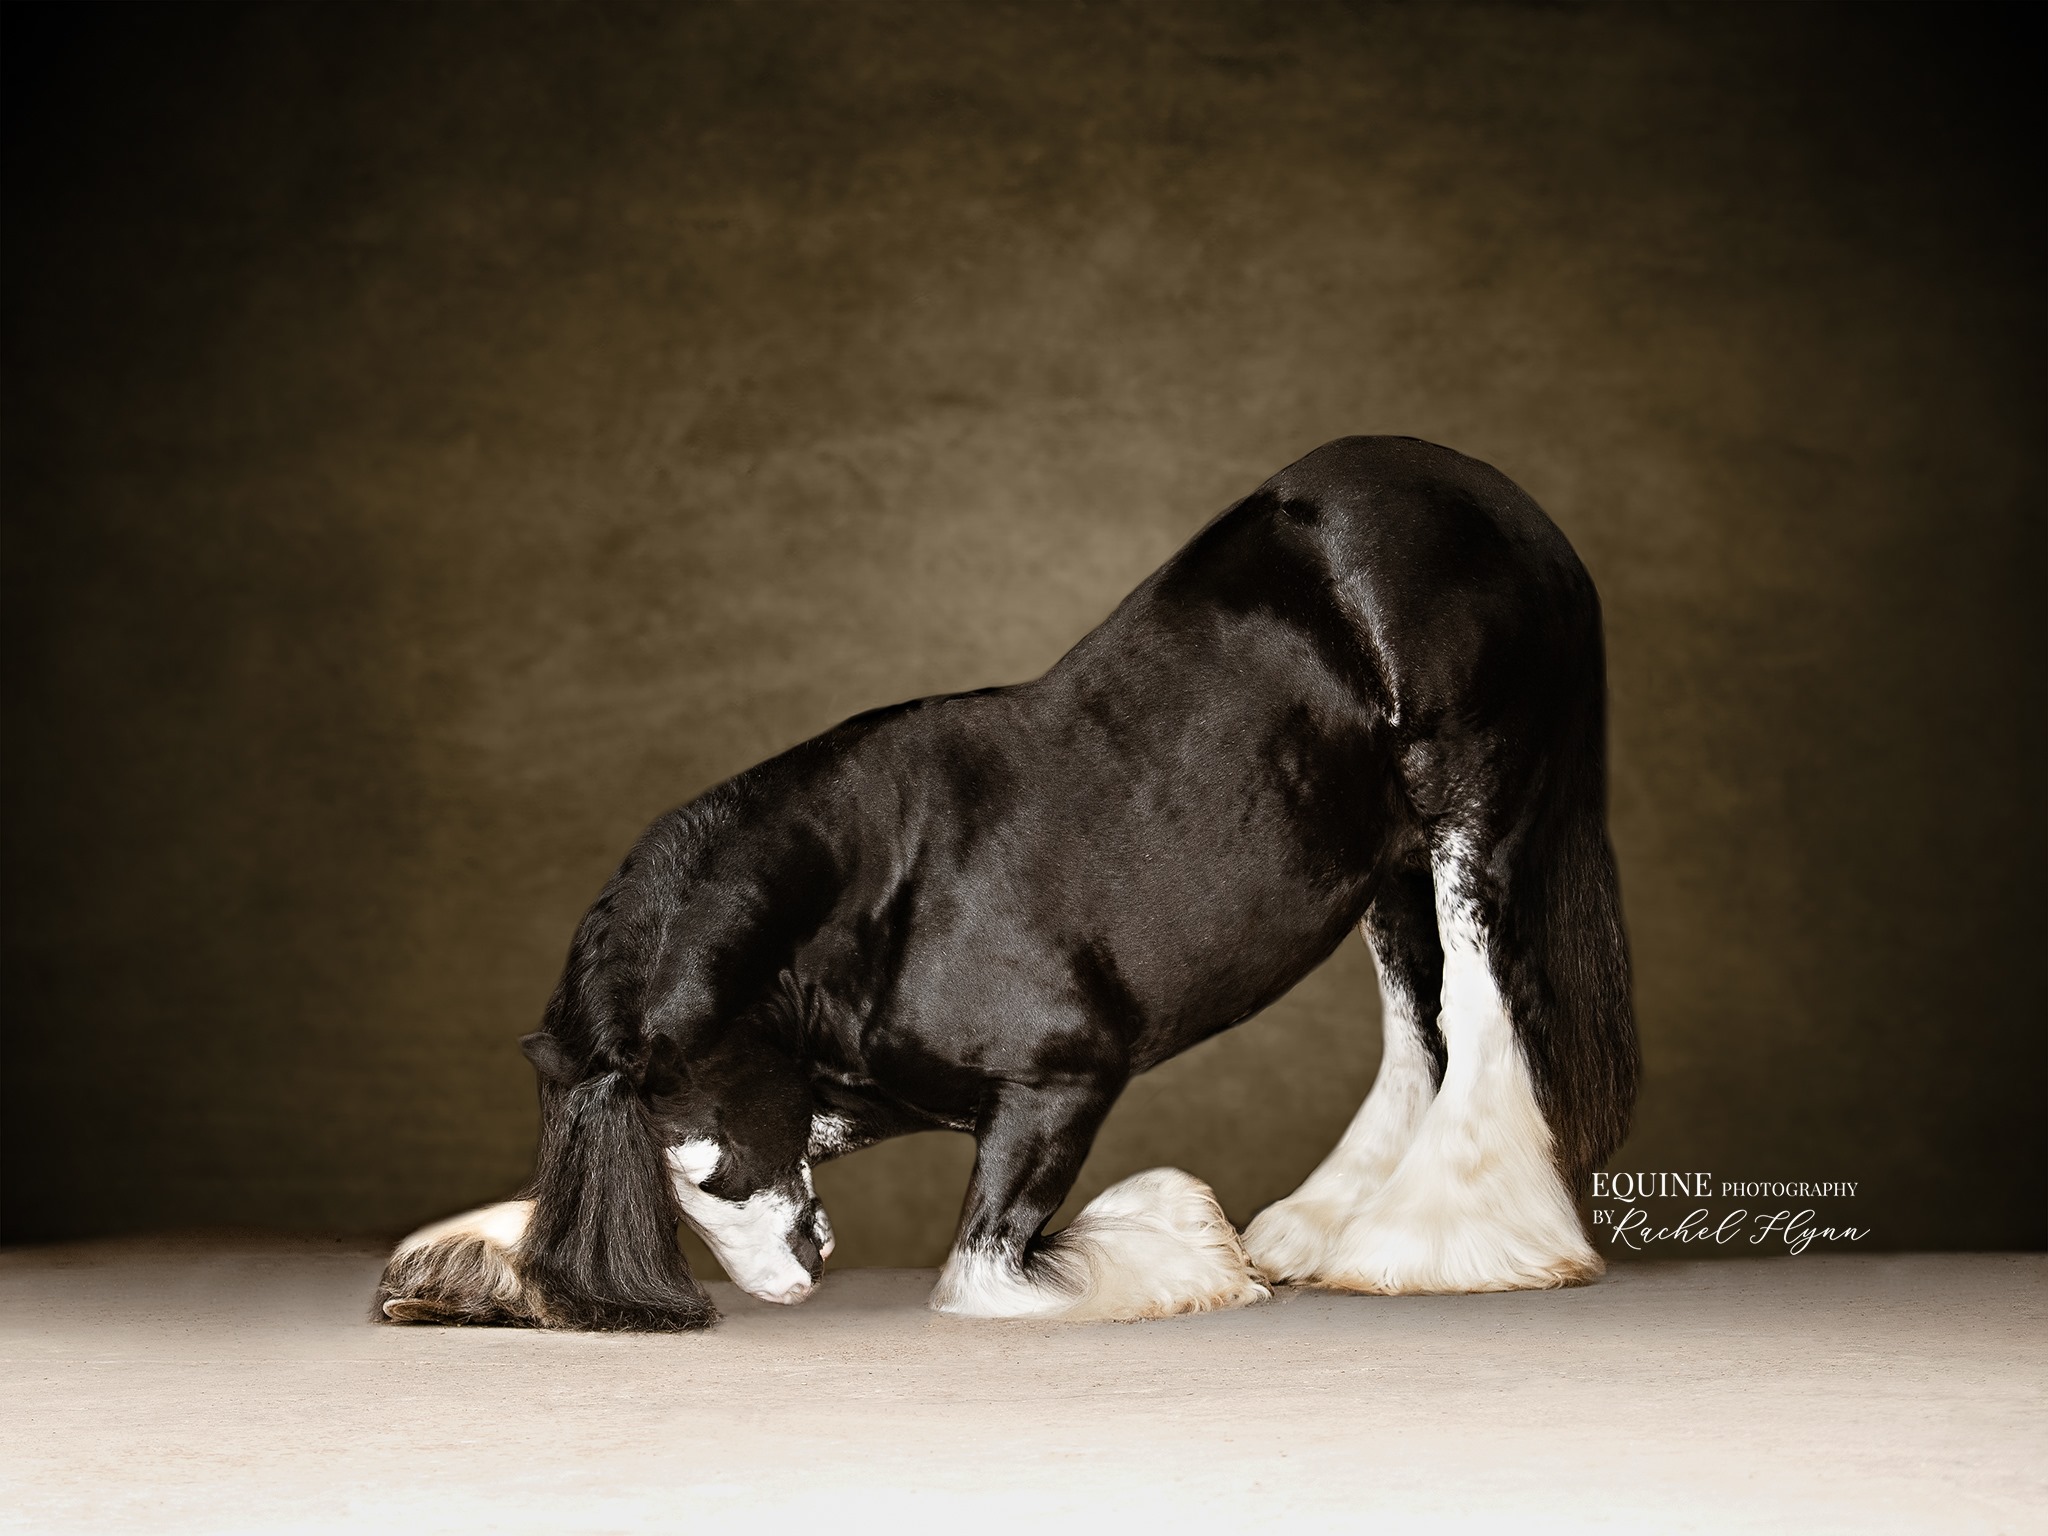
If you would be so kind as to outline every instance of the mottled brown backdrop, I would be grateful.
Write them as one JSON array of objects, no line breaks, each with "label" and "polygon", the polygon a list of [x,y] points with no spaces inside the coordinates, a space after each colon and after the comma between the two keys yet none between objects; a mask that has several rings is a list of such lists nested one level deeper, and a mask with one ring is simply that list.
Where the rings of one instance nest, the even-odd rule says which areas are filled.
[{"label": "mottled brown backdrop", "polygon": [[[6,986],[4,1224],[16,1240],[200,1224],[387,1233],[516,1187],[535,1141],[531,1077],[512,1042],[535,1023],[574,922],[637,830],[662,809],[864,706],[1036,674],[1208,516],[1314,444],[1350,432],[1416,433],[1491,460],[1531,489],[1575,541],[1605,594],[1612,664],[1614,800],[1649,1073],[1637,1131],[1617,1167],[1860,1181],[1852,1215],[1884,1246],[2015,1247],[2043,1239],[2039,606],[2043,320],[2032,8],[932,4],[18,7],[5,14]],[[1269,1015],[1140,1081],[1102,1134],[1080,1193],[1157,1162],[1205,1175],[1239,1220],[1292,1187],[1340,1132],[1378,1058],[1370,962],[1355,942]],[[971,1148],[933,1135],[864,1153],[820,1179],[850,1262],[933,1262],[946,1246]]]}]

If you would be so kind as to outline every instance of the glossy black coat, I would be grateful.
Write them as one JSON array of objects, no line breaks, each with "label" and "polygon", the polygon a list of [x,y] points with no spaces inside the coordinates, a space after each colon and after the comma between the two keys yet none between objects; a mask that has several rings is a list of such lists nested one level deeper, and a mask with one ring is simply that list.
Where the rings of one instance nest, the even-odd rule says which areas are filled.
[{"label": "glossy black coat", "polygon": [[[1568,1176],[1603,1158],[1619,1136],[1636,1074],[1625,957],[1604,830],[1604,688],[1598,603],[1583,566],[1535,503],[1490,466],[1410,438],[1350,438],[1320,448],[1217,517],[1042,678],[1015,686],[916,701],[859,715],[666,814],[644,834],[577,933],[565,975],[527,1052],[541,1072],[546,1122],[534,1255],[658,1247],[676,1212],[660,1200],[659,1149],[705,1135],[726,1149],[711,1189],[729,1198],[791,1183],[817,1115],[845,1116],[851,1130],[812,1156],[933,1125],[973,1131],[980,1148],[961,1238],[1025,1257],[1129,1077],[1258,1012],[1319,963],[1370,910],[1433,998],[1429,853],[1452,828],[1472,851],[1470,880]],[[574,1152],[595,1082],[620,1106],[603,1129],[616,1170]],[[599,1260],[558,1264],[557,1290],[617,1291]]]}]

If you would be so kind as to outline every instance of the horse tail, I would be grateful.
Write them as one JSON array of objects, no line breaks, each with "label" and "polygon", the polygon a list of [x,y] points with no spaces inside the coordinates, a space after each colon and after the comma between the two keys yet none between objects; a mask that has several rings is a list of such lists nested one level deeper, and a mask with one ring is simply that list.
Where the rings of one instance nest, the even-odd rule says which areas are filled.
[{"label": "horse tail", "polygon": [[1641,1058],[1631,994],[1631,961],[1622,915],[1615,858],[1607,831],[1605,671],[1597,602],[1587,585],[1591,609],[1588,666],[1552,737],[1552,750],[1524,832],[1514,846],[1509,887],[1516,897],[1503,910],[1497,953],[1517,1001],[1516,1020],[1540,1106],[1554,1138],[1554,1156],[1569,1185],[1604,1163],[1625,1139],[1641,1077]]}]

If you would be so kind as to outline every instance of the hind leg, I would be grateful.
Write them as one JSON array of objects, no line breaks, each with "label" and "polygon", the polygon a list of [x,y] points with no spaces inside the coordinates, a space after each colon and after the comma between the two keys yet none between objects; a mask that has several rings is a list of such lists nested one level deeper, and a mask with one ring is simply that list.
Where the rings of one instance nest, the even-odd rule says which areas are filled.
[{"label": "hind leg", "polygon": [[1563,1177],[1509,1000],[1506,969],[1517,962],[1502,935],[1507,894],[1492,878],[1495,850],[1470,833],[1440,832],[1432,853],[1437,928],[1444,956],[1440,1024],[1448,1055],[1442,1083],[1403,1158],[1378,1191],[1363,1202],[1306,1278],[1319,1285],[1385,1294],[1488,1291],[1552,1287],[1588,1280],[1605,1268],[1588,1241]]},{"label": "hind leg", "polygon": [[1253,1261],[1268,1278],[1281,1281],[1308,1280],[1327,1267],[1347,1226],[1368,1199],[1386,1183],[1409,1148],[1436,1095],[1444,1070],[1444,1044],[1437,1017],[1443,965],[1428,869],[1397,871],[1386,880],[1361,926],[1378,970],[1382,1020],[1382,1057],[1372,1090],[1337,1145],[1295,1193],[1262,1211],[1247,1230],[1244,1243]]}]

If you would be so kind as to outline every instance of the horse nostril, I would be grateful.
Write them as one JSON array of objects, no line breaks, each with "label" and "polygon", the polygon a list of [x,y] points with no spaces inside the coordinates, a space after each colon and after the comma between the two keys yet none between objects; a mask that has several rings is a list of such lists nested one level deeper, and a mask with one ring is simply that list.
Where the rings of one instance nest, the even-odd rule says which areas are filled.
[{"label": "horse nostril", "polygon": [[800,1228],[790,1234],[788,1244],[791,1254],[804,1269],[810,1281],[814,1282],[823,1276],[824,1258],[819,1246],[807,1232]]}]

